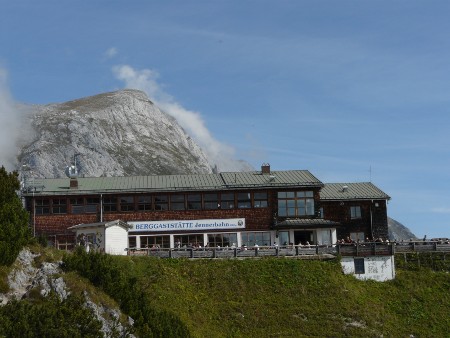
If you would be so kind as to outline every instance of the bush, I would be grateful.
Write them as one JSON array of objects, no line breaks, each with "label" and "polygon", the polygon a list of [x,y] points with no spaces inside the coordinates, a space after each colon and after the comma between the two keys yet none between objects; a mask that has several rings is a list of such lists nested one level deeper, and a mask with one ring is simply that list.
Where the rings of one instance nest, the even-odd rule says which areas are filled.
[{"label": "bush", "polygon": [[28,214],[24,208],[16,192],[19,188],[19,182],[17,177],[17,173],[7,173],[4,167],[0,167],[0,251],[3,255],[0,255],[0,265],[11,265],[15,260],[22,247],[27,244],[30,238],[30,234],[28,226]]},{"label": "bush", "polygon": [[114,257],[100,253],[86,253],[83,249],[78,249],[74,254],[65,256],[63,260],[65,270],[68,271],[72,270],[76,271],[85,278],[89,279],[91,283],[100,288],[119,303],[121,310],[129,315],[135,320],[134,327],[137,335],[143,337],[189,337],[190,335],[186,325],[174,314],[164,311],[158,311],[151,307],[148,298],[144,291],[139,285],[136,277],[127,274],[125,270],[117,265]]},{"label": "bush", "polygon": [[55,294],[51,294],[50,296],[36,303],[27,300],[19,301],[14,301],[0,308],[0,336],[5,337],[46,337],[50,338],[55,337],[104,337],[101,331],[102,325],[94,316],[92,312],[84,306],[84,299],[80,296],[70,296],[65,300],[61,302]]}]

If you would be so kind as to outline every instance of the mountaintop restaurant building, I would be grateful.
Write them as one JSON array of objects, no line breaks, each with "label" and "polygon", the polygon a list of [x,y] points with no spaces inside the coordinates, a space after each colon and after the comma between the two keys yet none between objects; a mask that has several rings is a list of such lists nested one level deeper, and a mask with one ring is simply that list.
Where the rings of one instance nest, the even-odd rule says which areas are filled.
[{"label": "mountaintop restaurant building", "polygon": [[150,247],[171,248],[189,246],[229,247],[304,244],[333,245],[338,239],[349,237],[355,240],[373,239],[388,236],[387,217],[387,201],[391,198],[372,183],[343,183],[324,184],[306,170],[271,171],[269,164],[262,164],[261,171],[245,172],[226,172],[214,174],[137,176],[131,177],[76,177],[61,179],[36,179],[27,181],[21,195],[30,214],[30,223],[35,234],[47,236],[58,248],[71,248],[75,242],[74,232],[68,228],[83,224],[90,224],[120,220],[128,224],[128,248],[141,248]]}]

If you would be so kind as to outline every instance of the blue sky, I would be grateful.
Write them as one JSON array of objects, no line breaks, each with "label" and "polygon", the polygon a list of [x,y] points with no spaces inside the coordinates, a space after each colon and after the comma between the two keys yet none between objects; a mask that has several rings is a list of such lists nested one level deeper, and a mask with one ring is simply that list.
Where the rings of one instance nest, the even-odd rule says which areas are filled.
[{"label": "blue sky", "polygon": [[450,237],[450,26],[448,1],[199,1],[49,1],[0,1],[0,110],[6,101],[40,104],[60,102],[128,87],[143,89],[166,109],[182,120],[181,124],[204,144],[217,144],[217,149],[249,162],[257,169],[262,163],[270,163],[273,170],[307,169],[324,182],[373,182],[392,197],[388,207],[388,215],[410,228],[418,237]]}]

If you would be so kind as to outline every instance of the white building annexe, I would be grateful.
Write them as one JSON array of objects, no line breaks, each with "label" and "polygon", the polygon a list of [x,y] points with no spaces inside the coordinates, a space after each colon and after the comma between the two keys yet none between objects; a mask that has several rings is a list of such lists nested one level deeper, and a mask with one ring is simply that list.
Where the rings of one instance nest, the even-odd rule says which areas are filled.
[{"label": "white building annexe", "polygon": [[127,255],[128,241],[128,234],[129,226],[127,223],[120,220],[116,220],[108,222],[102,222],[86,224],[79,224],[68,228],[76,232],[77,244],[85,246],[87,251],[93,250],[115,255]]}]

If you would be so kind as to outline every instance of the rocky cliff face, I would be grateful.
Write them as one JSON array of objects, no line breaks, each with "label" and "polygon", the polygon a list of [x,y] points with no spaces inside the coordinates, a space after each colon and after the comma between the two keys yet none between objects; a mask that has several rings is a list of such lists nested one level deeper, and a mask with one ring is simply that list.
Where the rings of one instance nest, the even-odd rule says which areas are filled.
[{"label": "rocky cliff face", "polygon": [[23,142],[17,159],[21,165],[26,164],[31,168],[33,177],[63,177],[65,167],[71,164],[77,153],[77,165],[80,175],[91,176],[126,176],[137,175],[210,173],[212,165],[200,148],[184,131],[175,119],[163,112],[150,101],[144,92],[134,90],[123,90],[115,92],[107,93],[63,103],[35,107],[34,113],[29,116],[32,132],[29,138]]},{"label": "rocky cliff face", "polygon": [[388,225],[389,239],[399,241],[404,240],[417,239],[417,238],[409,229],[399,222],[389,217],[388,218]]}]

